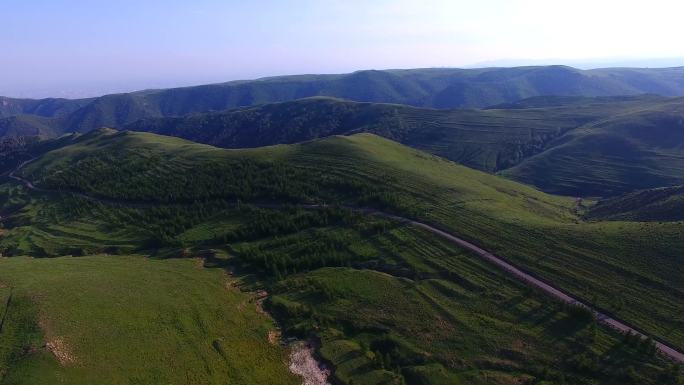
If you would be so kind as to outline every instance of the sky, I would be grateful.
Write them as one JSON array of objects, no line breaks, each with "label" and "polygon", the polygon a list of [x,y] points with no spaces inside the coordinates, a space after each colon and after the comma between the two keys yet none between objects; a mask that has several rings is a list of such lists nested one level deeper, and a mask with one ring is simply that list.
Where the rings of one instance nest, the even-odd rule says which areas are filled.
[{"label": "sky", "polygon": [[0,0],[0,95],[19,97],[82,97],[150,88],[159,88],[301,73],[339,73],[365,69],[436,67],[471,67],[480,65],[567,64],[585,67],[624,63],[643,65],[684,65],[683,23],[684,3],[680,0],[619,1],[609,0],[467,0],[247,0]]}]

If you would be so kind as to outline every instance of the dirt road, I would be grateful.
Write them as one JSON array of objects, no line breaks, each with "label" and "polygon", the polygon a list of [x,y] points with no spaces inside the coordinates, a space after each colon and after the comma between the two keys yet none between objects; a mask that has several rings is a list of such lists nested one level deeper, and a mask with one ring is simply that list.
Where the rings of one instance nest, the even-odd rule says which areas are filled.
[{"label": "dirt road", "polygon": [[[643,338],[647,338],[648,336],[629,326],[625,323],[599,311],[554,287],[522,271],[516,267],[493,254],[467,241],[446,232],[424,223],[412,220],[378,211],[370,210],[363,210],[365,212],[391,219],[411,224],[428,231],[472,252],[481,258],[499,267],[519,280],[537,288],[554,297],[566,303],[583,307],[591,311],[599,322],[612,328],[624,333],[630,332]],[[672,347],[663,343],[655,341],[656,349],[666,356],[680,363],[684,363],[684,354]]]},{"label": "dirt road", "polygon": [[32,182],[20,176],[16,175],[16,173],[29,163],[35,160],[37,158],[33,158],[23,162],[8,174],[8,177],[18,181],[23,184],[28,188],[33,191],[46,192],[46,190],[41,189],[34,186]]},{"label": "dirt road", "polygon": [[[371,209],[352,207],[344,207],[353,211],[371,215],[375,215],[416,226],[443,238],[471,252],[497,266],[515,278],[529,285],[533,286],[566,303],[583,307],[591,311],[599,322],[623,333],[631,333],[645,338],[649,337],[623,322],[603,313],[556,288],[550,284],[542,281],[528,274],[497,256],[465,240],[425,223]],[[684,365],[684,353],[662,342],[655,341],[656,348],[664,355]],[[32,182],[16,175],[19,170],[35,159],[31,159],[24,162],[8,175],[25,185],[29,189],[41,192],[54,192],[35,187]],[[314,205],[298,205],[305,209],[321,209],[328,206],[312,204]],[[277,209],[285,206],[280,204],[262,204],[257,206]],[[74,194],[92,199],[101,200],[80,193]]]}]

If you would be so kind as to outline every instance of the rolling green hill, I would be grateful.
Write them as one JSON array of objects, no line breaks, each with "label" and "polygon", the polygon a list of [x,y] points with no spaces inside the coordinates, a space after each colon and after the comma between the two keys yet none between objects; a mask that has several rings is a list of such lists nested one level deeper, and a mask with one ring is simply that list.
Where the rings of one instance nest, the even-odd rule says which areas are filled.
[{"label": "rolling green hill", "polygon": [[[313,98],[175,118],[147,118],[125,126],[126,129],[176,136],[194,141],[226,148],[248,148],[268,145],[295,143],[333,135],[348,135],[361,132],[373,133],[484,171],[496,172],[551,193],[574,196],[612,196],[636,190],[683,184],[684,166],[681,160],[684,143],[680,122],[684,119],[684,99],[647,96],[591,98],[581,97],[538,97],[482,110],[442,110],[419,108],[402,105],[352,102],[329,98]],[[43,126],[49,125],[44,118],[22,116],[0,119],[0,129],[4,122],[9,122],[7,130],[23,127],[22,122],[38,120]],[[55,128],[45,127],[31,133],[49,132]]]},{"label": "rolling green hill", "polygon": [[333,99],[317,98],[179,118],[145,119],[125,127],[137,131],[149,131],[228,148],[255,147],[280,143],[293,143],[333,135],[370,132],[478,169],[490,172],[502,171],[503,175],[538,187],[548,192],[574,196],[609,196],[646,188],[684,184],[684,131],[681,124],[684,119],[684,100],[649,96],[596,98],[574,97],[538,97],[483,110],[444,110],[422,109],[399,105],[347,102]]},{"label": "rolling green hill", "polygon": [[[334,211],[319,213],[248,208],[250,203],[330,203],[381,208],[436,224],[493,251],[533,273],[659,337],[681,346],[684,340],[679,298],[682,292],[681,223],[582,222],[574,211],[574,200],[551,196],[509,180],[476,171],[373,135],[365,134],[247,150],[225,150],[152,134],[102,130],[78,137],[73,144],[48,152],[20,172],[39,187],[55,191],[73,191],[83,195],[44,193],[30,199],[21,213],[5,222],[9,230],[2,240],[3,253],[41,255],[88,254],[105,251],[127,253],[200,245],[229,250],[238,268],[270,279],[279,297],[273,299],[274,312],[292,333],[306,333],[324,325],[330,334],[321,335],[331,346],[326,355],[340,364],[348,361],[334,353],[332,346],[373,351],[380,341],[366,339],[367,331],[388,323],[361,312],[356,319],[345,319],[325,306],[381,301],[361,292],[334,297],[339,283],[322,268],[355,268],[370,269],[401,278],[423,276],[411,293],[428,302],[452,328],[460,322],[448,315],[461,312],[459,289],[449,288],[455,282],[472,290],[465,268],[442,264],[459,250],[424,252],[440,242],[411,228]],[[410,319],[395,319],[404,331],[391,343],[400,345],[390,359],[408,374],[429,370],[419,366],[440,364],[448,374],[465,373],[484,354],[491,360],[503,359],[515,340],[491,342],[500,348],[484,351],[466,344],[458,355],[475,359],[452,364],[445,351],[420,345],[410,334]],[[504,316],[475,307],[472,317],[495,317],[460,338],[492,335]],[[299,275],[307,282],[309,272],[319,272],[311,278],[331,287],[324,303],[296,280]],[[540,359],[525,354],[511,367],[495,371],[509,375],[516,365],[528,367]],[[407,358],[423,350],[437,358],[419,362]],[[27,199],[23,193],[8,187],[3,194],[16,200]],[[548,361],[553,369],[572,374],[577,370]],[[492,286],[493,309],[504,307]],[[303,314],[316,325],[292,321]],[[424,310],[403,309],[400,314],[422,314]],[[427,285],[430,277],[448,282]],[[367,376],[390,376],[385,372],[369,372]],[[603,366],[591,376],[607,375]],[[353,361],[346,364],[356,368],[367,364]],[[592,352],[605,359],[598,344]],[[538,377],[541,373],[531,368],[527,375]],[[376,360],[370,367],[387,369]],[[401,280],[377,285],[402,285]],[[657,237],[657,244],[643,242]],[[568,361],[574,353],[562,354]]]},{"label": "rolling green hill", "polygon": [[[149,300],[169,313],[174,338],[187,310],[182,296],[167,297],[163,288],[179,279],[194,289],[186,294],[203,293],[208,304],[217,304],[217,276],[206,273],[212,287],[205,289],[196,283],[206,272],[185,270],[189,263],[166,267],[185,275],[144,278],[158,258],[203,256],[205,267],[227,268],[255,288],[271,292],[266,305],[288,335],[316,335],[322,343],[318,353],[335,367],[335,379],[344,384],[390,384],[403,379],[406,383],[507,384],[523,381],[622,384],[662,384],[672,380],[670,365],[653,356],[650,347],[595,325],[584,313],[561,305],[513,280],[482,260],[413,226],[334,207],[308,211],[293,204],[324,203],[378,208],[431,222],[495,251],[540,276],[615,313],[655,335],[682,344],[681,293],[680,224],[583,223],[574,211],[574,200],[551,196],[519,183],[477,171],[370,134],[331,137],[306,143],[241,150],[227,150],[154,134],[99,130],[77,137],[28,164],[18,173],[46,191],[31,191],[12,182],[0,186],[3,199],[19,202],[21,209],[5,219],[0,245],[3,255],[47,256],[133,253],[153,256],[152,260],[125,257],[57,259],[39,272],[30,265],[41,260],[7,258],[0,280],[40,299],[38,307],[52,306],[46,293],[67,298],[78,291],[83,302],[70,303],[53,330],[79,358],[83,352],[98,351],[87,337],[101,329],[125,324],[116,347],[137,336],[137,328]],[[221,344],[221,349],[208,349],[219,330],[195,319],[186,326],[204,337],[182,341],[183,352],[221,370],[220,350],[229,363],[243,351],[231,344]],[[98,299],[109,291],[84,291],[78,280],[46,281],[46,272],[64,268],[75,276],[90,268],[98,269],[103,283],[89,287],[112,287],[125,295],[120,301]],[[84,360],[76,373],[48,356],[28,356],[24,373],[68,373],[86,380],[98,370],[98,360]],[[135,360],[114,351],[106,356],[116,367],[147,373],[166,366],[157,360]],[[144,296],[126,313],[116,306],[132,296],[125,290],[135,278]],[[643,236],[659,236],[660,246],[643,250]],[[217,313],[210,307],[196,310],[201,320],[213,320]],[[95,318],[77,316],[96,305]],[[164,351],[171,347],[165,337],[157,342]],[[237,366],[230,372],[239,379],[245,370]],[[268,351],[265,338],[253,348]],[[33,340],[45,339],[33,332]],[[231,324],[238,331],[246,326]]]},{"label": "rolling green hill", "polygon": [[596,205],[592,206],[586,214],[589,219],[644,221],[684,221],[684,186],[677,186],[671,187],[643,190],[612,198],[599,201]]},{"label": "rolling green hill", "polygon": [[616,195],[635,190],[684,184],[684,106],[681,99],[674,99],[663,103],[647,104],[574,130],[548,145],[548,150],[527,159],[502,174],[522,182],[532,184],[548,192],[579,196],[597,196]]},{"label": "rolling green hill", "polygon": [[239,107],[294,100],[314,96],[328,96],[362,102],[391,103],[433,108],[483,107],[544,95],[571,96],[600,96],[633,95],[649,93],[667,96],[684,96],[684,68],[650,69],[606,69],[585,71],[563,66],[533,67],[466,69],[422,69],[375,71],[360,71],[349,74],[284,76],[248,81],[237,81],[219,84],[161,90],[152,90],[71,101],[62,99],[29,100],[4,98],[0,99],[0,117],[21,114],[31,114],[53,118],[56,132],[82,132],[106,126],[118,128],[142,118],[153,117],[180,116],[193,113],[224,110]]},{"label": "rolling green hill", "polygon": [[[499,172],[512,179],[535,186],[549,193],[574,196],[613,196],[637,190],[684,184],[683,174],[681,122],[684,115],[683,100],[652,95],[591,97],[585,95],[632,94],[645,91],[676,95],[681,69],[638,70],[622,69],[582,71],[556,66],[467,70],[437,69],[390,71],[364,71],[346,75],[304,75],[165,90],[155,90],[105,96],[88,100],[2,101],[5,117],[0,119],[0,135],[56,137],[65,132],[85,132],[104,126],[154,132],[227,148],[240,148],[293,143],[334,135],[370,132],[484,171]],[[439,87],[459,87],[487,100],[495,106],[484,109],[441,110],[424,107],[480,106],[486,103],[442,104],[429,100],[445,90]],[[330,95],[368,102],[355,102],[323,97],[296,99],[310,95]],[[501,87],[507,90],[504,98],[487,87]],[[293,99],[297,100],[267,104],[261,103]],[[378,102],[406,103],[422,107]],[[562,96],[534,96],[554,93]],[[406,95],[423,95],[412,99]]]},{"label": "rolling green hill", "polygon": [[442,110],[417,108],[403,105],[351,102],[328,98],[313,98],[241,109],[175,118],[144,119],[126,126],[130,130],[151,132],[179,137],[224,148],[244,148],[298,142],[334,135],[347,135],[362,132],[373,133],[481,170],[496,171],[507,168],[545,149],[548,143],[575,128],[644,105],[661,102],[666,99],[650,96],[643,97],[583,99],[567,101],[563,98],[555,103],[547,101],[557,98],[536,99],[526,102],[525,108],[474,110]]},{"label": "rolling green hill", "polygon": [[56,124],[48,118],[32,115],[17,115],[3,118],[0,118],[0,137],[11,137],[34,136],[39,136],[47,138],[58,136],[55,128]]}]

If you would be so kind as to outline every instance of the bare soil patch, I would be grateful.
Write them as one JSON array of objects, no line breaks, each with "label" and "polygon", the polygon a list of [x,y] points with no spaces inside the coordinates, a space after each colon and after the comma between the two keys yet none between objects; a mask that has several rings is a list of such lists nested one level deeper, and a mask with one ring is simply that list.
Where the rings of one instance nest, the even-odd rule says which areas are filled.
[{"label": "bare soil patch", "polygon": [[65,366],[70,365],[77,361],[67,345],[62,338],[57,337],[46,343],[45,347],[55,356],[61,365]]},{"label": "bare soil patch", "polygon": [[280,331],[276,330],[270,330],[267,337],[270,344],[274,345],[278,345],[281,339],[282,335]]}]

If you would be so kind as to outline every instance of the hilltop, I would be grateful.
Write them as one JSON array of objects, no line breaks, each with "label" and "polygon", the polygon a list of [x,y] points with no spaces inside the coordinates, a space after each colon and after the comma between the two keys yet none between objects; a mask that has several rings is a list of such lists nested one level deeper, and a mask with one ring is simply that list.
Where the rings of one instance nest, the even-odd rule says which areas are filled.
[{"label": "hilltop", "polygon": [[481,170],[496,171],[516,164],[526,157],[543,150],[546,143],[570,130],[628,108],[633,104],[642,103],[640,98],[613,104],[608,101],[593,100],[580,106],[556,106],[548,108],[472,110],[468,109],[446,110],[418,108],[404,105],[355,102],[319,97],[219,112],[191,115],[187,117],[144,119],[125,126],[127,130],[151,132],[179,137],[224,148],[245,148],[295,143],[335,135],[349,135],[362,132],[373,133]]},{"label": "hilltop", "polygon": [[[480,170],[495,173],[532,185],[551,193],[575,196],[613,196],[641,189],[678,185],[684,183],[684,164],[680,161],[684,145],[680,122],[684,117],[684,99],[643,95],[597,98],[552,96],[536,97],[483,109],[458,109],[442,110],[395,104],[356,102],[325,97],[317,97],[229,110],[194,114],[181,117],[145,118],[123,126],[127,130],[153,132],[226,148],[250,148],[278,144],[290,144],[335,135],[350,135],[362,132],[372,133]],[[80,121],[79,117],[88,115],[82,111],[59,119],[22,115],[0,119],[0,130],[9,135],[33,135],[53,137],[61,131],[53,125],[60,119]],[[95,120],[89,125],[102,125],[105,121]]]},{"label": "hilltop", "polygon": [[180,137],[225,148],[243,148],[285,143],[294,143],[334,135],[348,135],[360,132],[373,133],[483,171],[496,172],[552,193],[575,196],[609,196],[646,188],[683,184],[684,166],[681,160],[684,149],[684,131],[680,123],[684,120],[684,99],[652,96],[595,98],[577,97],[539,97],[481,110],[446,110],[424,109],[400,105],[350,102],[327,98],[315,98],[178,118],[145,119],[127,126],[131,130],[152,132]]}]

